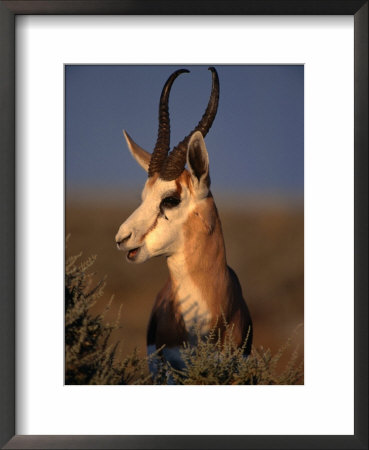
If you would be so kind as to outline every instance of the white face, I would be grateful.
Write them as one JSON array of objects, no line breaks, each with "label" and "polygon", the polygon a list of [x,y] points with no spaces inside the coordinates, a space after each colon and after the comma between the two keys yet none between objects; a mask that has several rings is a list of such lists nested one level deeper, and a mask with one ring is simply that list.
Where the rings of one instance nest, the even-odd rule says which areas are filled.
[{"label": "white face", "polygon": [[[204,141],[200,132],[195,132],[189,141],[187,159],[189,170],[185,170],[177,180],[165,181],[157,177],[148,178],[142,193],[142,203],[125,222],[121,225],[115,238],[118,249],[127,252],[127,258],[128,262],[141,263],[154,256],[165,255],[170,256],[183,247],[182,229],[191,212],[209,193],[208,162],[208,156]],[[130,151],[138,163],[147,171],[151,156],[152,155],[141,148],[125,133],[125,137]]]},{"label": "white face", "polygon": [[158,178],[154,181],[149,179],[146,183],[142,193],[142,203],[120,227],[116,236],[117,248],[127,252],[127,261],[135,263],[141,263],[154,256],[165,255],[169,256],[177,251],[182,244],[182,237],[181,230],[183,224],[186,220],[190,211],[195,207],[195,200],[191,195],[188,187],[176,183],[176,181],[165,181]]}]

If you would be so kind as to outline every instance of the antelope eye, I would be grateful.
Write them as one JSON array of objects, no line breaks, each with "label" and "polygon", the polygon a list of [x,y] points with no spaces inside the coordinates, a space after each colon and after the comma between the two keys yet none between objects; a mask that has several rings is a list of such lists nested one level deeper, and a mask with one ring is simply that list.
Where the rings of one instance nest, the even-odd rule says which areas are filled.
[{"label": "antelope eye", "polygon": [[168,209],[173,208],[179,205],[180,201],[179,197],[169,196],[167,197],[166,197],[161,201],[160,208],[166,208]]}]

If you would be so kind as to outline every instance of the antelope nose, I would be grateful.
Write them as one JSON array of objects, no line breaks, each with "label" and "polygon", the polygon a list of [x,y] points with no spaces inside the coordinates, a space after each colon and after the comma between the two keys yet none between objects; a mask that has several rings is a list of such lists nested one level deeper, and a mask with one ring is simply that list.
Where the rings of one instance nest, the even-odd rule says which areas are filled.
[{"label": "antelope nose", "polygon": [[128,235],[123,238],[119,238],[117,235],[116,239],[116,243],[118,248],[120,248],[120,245],[124,243],[129,240],[130,236],[131,238],[132,233],[129,233]]}]

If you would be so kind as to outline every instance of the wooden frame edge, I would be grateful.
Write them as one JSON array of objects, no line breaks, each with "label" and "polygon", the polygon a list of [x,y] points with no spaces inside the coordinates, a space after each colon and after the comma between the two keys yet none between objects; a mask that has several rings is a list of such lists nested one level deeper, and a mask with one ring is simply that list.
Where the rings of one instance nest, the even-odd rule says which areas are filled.
[{"label": "wooden frame edge", "polygon": [[[307,449],[311,448],[330,449],[368,449],[368,279],[368,124],[368,0],[236,0],[231,2],[208,0],[201,2],[195,0],[183,1],[159,0],[149,6],[144,0],[129,1],[125,0],[77,0],[73,2],[64,0],[20,1],[0,1],[0,150],[0,265],[0,350],[2,357],[0,361],[1,380],[0,387],[0,444],[9,449],[48,448],[136,448],[149,449],[204,448]],[[15,69],[15,15],[20,14],[186,14],[353,14],[355,22],[355,244],[355,435],[349,436],[121,436],[15,436],[15,430],[15,182],[15,89],[14,85]]]}]

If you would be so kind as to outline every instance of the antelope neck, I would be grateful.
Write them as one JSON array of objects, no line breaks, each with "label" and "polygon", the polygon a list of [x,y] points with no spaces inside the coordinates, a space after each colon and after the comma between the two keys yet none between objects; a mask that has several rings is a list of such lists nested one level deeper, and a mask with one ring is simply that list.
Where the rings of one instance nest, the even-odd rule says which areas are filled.
[{"label": "antelope neck", "polygon": [[[189,219],[183,227],[183,244],[180,250],[167,258],[174,298],[182,312],[187,326],[189,321],[194,320],[194,315],[206,317],[207,321],[217,318],[224,307],[222,303],[227,296],[227,292],[229,288],[229,282],[224,243],[220,222],[214,205],[212,214],[208,214],[205,221],[203,211],[193,211]],[[192,311],[187,318],[183,313]]]}]

